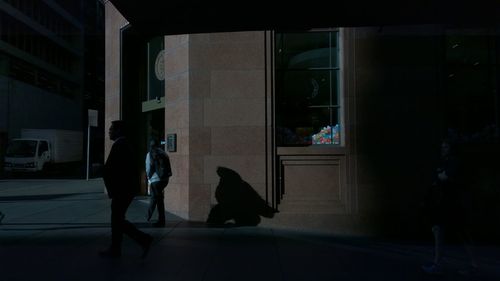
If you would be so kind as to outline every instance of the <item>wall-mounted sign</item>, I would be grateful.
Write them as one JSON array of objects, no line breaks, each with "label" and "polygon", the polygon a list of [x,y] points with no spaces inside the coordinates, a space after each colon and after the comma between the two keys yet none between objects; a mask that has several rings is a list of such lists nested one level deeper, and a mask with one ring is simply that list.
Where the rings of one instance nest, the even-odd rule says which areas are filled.
[{"label": "wall-mounted sign", "polygon": [[154,100],[158,97],[165,97],[165,66],[164,59],[165,55],[164,46],[164,36],[157,36],[148,41],[147,46],[147,55],[148,59],[147,68],[147,96],[146,101]]},{"label": "wall-mounted sign", "polygon": [[161,81],[165,79],[164,62],[164,50],[161,50],[157,55],[155,62],[155,66],[154,66],[156,78]]},{"label": "wall-mounted sign", "polygon": [[92,127],[97,127],[98,125],[98,111],[96,110],[88,109],[88,125]]},{"label": "wall-mounted sign", "polygon": [[167,141],[167,151],[170,152],[176,152],[176,138],[177,140],[176,134],[167,134],[166,143]]}]

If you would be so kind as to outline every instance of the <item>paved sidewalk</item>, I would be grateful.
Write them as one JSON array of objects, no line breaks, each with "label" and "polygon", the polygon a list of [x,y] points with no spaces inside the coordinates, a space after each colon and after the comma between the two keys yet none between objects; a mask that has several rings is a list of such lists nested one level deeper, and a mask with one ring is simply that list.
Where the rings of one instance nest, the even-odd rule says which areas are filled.
[{"label": "paved sidewalk", "polygon": [[469,277],[460,276],[455,271],[466,264],[459,248],[450,248],[447,264],[447,274],[439,278],[423,274],[419,267],[432,256],[431,244],[415,243],[398,243],[387,241],[343,237],[259,227],[207,228],[204,223],[186,222],[168,213],[166,229],[151,228],[145,219],[147,197],[138,197],[131,206],[127,215],[128,219],[156,238],[153,247],[145,261],[140,258],[141,248],[125,237],[122,258],[115,260],[102,259],[96,253],[109,244],[109,201],[103,191],[102,181],[98,178],[89,181],[79,180],[0,180],[0,210],[7,215],[0,227],[0,281],[31,280],[70,281],[85,280],[89,281],[112,280],[198,280],[202,281],[217,280],[288,280],[402,280],[500,280],[500,251],[498,247],[484,246],[478,247],[482,268],[480,275]]}]

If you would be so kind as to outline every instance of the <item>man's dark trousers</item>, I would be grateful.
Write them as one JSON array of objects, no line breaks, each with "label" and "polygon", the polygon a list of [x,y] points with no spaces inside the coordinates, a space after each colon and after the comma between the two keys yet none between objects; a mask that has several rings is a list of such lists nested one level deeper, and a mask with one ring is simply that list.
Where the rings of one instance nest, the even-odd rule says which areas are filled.
[{"label": "man's dark trousers", "polygon": [[123,238],[123,234],[126,234],[141,245],[143,246],[147,244],[149,239],[149,235],[139,230],[131,223],[125,219],[125,215],[127,210],[133,199],[133,197],[113,197],[111,204],[111,219],[112,241],[111,250],[120,253],[121,251],[121,246]]}]

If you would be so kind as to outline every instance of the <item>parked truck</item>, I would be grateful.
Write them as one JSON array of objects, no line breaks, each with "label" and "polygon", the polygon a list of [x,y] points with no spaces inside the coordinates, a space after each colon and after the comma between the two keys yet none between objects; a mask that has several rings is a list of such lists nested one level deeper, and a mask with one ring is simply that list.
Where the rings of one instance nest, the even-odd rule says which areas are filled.
[{"label": "parked truck", "polygon": [[51,129],[21,129],[21,137],[10,140],[5,154],[4,169],[7,172],[33,172],[42,171],[48,168],[63,164],[76,163],[82,161],[83,151],[83,133],[78,131]]}]

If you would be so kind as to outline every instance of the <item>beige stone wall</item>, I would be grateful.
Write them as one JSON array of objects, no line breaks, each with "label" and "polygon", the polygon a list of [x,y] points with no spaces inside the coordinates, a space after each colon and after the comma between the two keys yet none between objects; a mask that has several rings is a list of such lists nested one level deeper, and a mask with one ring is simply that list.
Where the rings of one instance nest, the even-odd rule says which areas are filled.
[{"label": "beige stone wall", "polygon": [[219,180],[216,170],[219,165],[234,170],[264,197],[265,187],[266,147],[265,132],[266,128],[265,119],[265,81],[264,32],[237,32],[235,33],[219,33],[167,36],[165,40],[166,90],[166,133],[176,133],[178,138],[178,151],[170,154],[174,168],[174,174],[166,197],[167,210],[185,218],[202,221],[206,220],[211,204],[215,204],[214,193]]},{"label": "beige stone wall", "polygon": [[[106,135],[111,122],[112,121],[120,118],[120,105],[121,101],[120,92],[120,29],[127,24],[126,20],[108,0],[105,5],[105,34],[106,38],[105,43],[105,125]],[[112,143],[106,136],[105,143],[105,159],[109,153]]]},{"label": "beige stone wall", "polygon": [[166,210],[175,214],[183,218],[189,219],[190,169],[189,171],[190,155],[189,151],[190,147],[189,141],[190,135],[190,116],[189,108],[190,104],[189,79],[189,35],[180,35],[176,36],[165,36],[165,98],[166,102],[165,111],[165,122],[166,134],[177,133],[177,151],[169,154],[171,161],[173,175],[167,189],[165,190]]}]

